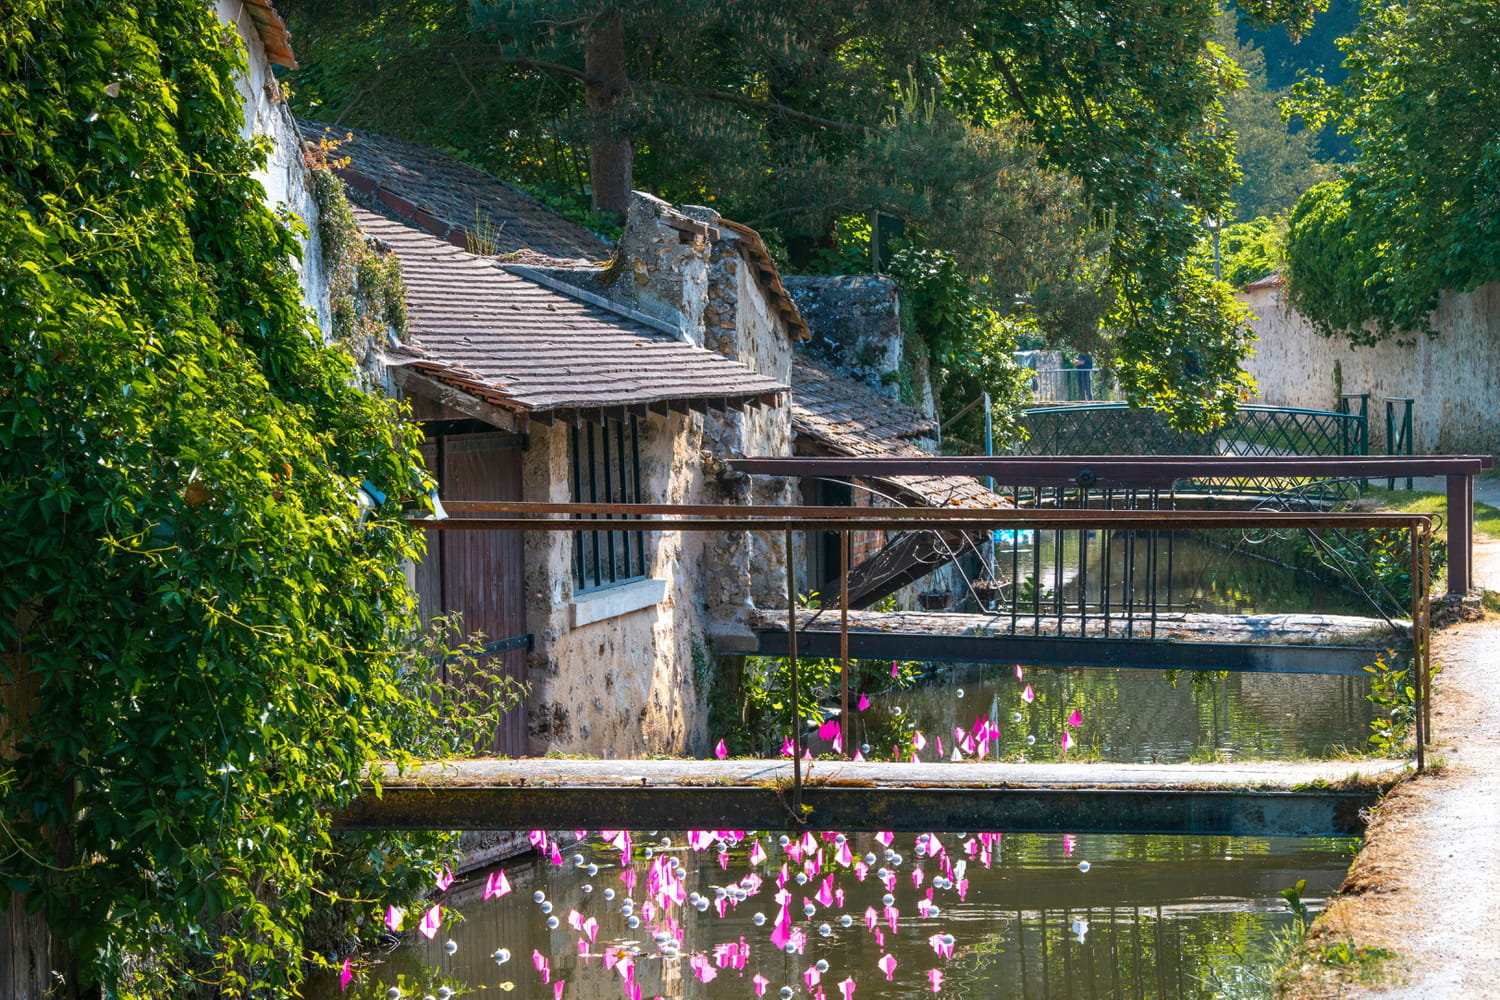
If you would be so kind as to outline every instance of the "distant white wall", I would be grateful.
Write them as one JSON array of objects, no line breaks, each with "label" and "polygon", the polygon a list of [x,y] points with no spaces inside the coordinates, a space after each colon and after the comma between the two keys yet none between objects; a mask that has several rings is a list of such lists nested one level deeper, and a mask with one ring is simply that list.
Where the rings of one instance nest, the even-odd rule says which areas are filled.
[{"label": "distant white wall", "polygon": [[1414,397],[1414,449],[1419,453],[1461,453],[1492,454],[1500,451],[1500,282],[1460,294],[1443,293],[1432,318],[1437,337],[1418,336],[1416,344],[1404,347],[1388,341],[1371,347],[1350,347],[1346,340],[1321,337],[1306,320],[1286,305],[1284,287],[1263,287],[1244,292],[1239,296],[1256,315],[1251,327],[1260,341],[1245,368],[1257,383],[1257,402],[1330,410],[1337,405],[1336,366],[1342,372],[1342,392],[1370,392],[1370,426],[1372,450],[1385,450],[1383,397]]}]

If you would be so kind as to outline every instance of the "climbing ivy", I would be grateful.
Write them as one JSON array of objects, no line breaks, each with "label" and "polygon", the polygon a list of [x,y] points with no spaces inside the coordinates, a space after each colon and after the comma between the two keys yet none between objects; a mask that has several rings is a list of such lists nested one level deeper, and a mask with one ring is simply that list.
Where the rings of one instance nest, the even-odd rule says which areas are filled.
[{"label": "climbing ivy", "polygon": [[[308,322],[291,265],[298,241],[268,209],[252,174],[265,150],[244,140],[235,76],[244,66],[238,41],[202,0],[28,0],[0,6],[0,502],[0,688],[7,711],[0,718],[0,879],[44,917],[73,959],[63,962],[64,992],[143,997],[290,996],[300,980],[309,919],[329,902],[319,868],[331,859],[330,813],[353,798],[362,769],[380,757],[409,760],[414,733],[435,728],[408,642],[417,622],[402,562],[421,553],[399,510],[427,489],[414,435],[391,404],[359,391],[350,359],[324,345]],[[369,856],[410,894],[434,852],[421,847]],[[363,515],[356,499],[362,481],[389,499]]]}]

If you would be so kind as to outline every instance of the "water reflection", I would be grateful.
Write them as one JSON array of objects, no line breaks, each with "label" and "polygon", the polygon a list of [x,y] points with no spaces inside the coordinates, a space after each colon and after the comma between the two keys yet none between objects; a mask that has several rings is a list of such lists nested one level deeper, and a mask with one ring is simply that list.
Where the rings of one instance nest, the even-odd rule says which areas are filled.
[{"label": "water reflection", "polygon": [[[1163,672],[1138,669],[1092,668],[1026,668],[1023,682],[1016,679],[1013,665],[933,665],[921,686],[875,697],[866,713],[853,713],[854,745],[871,741],[866,734],[889,733],[892,710],[901,707],[901,718],[912,721],[929,742],[918,755],[932,761],[951,758],[955,730],[973,731],[979,717],[995,722],[1001,734],[991,742],[989,756],[998,759],[1052,760],[1090,754],[1106,761],[1171,763],[1210,758],[1292,759],[1329,756],[1364,749],[1375,707],[1366,699],[1371,686],[1367,677],[1232,673],[1221,679],[1193,679],[1192,674],[1180,674],[1174,685]],[[1063,732],[1072,732],[1077,745],[1065,755],[1061,748]],[[1021,697],[1029,683],[1036,699],[1028,705]],[[1077,728],[1066,725],[1074,710],[1083,718]],[[889,755],[889,747],[876,746],[877,755]]]},{"label": "water reflection", "polygon": [[[1354,846],[1353,841],[1174,837],[1004,836],[988,846],[955,834],[937,834],[941,857],[921,856],[909,835],[892,843],[899,864],[868,834],[848,838],[853,861],[877,857],[864,879],[836,860],[838,845],[821,842],[822,861],[789,857],[772,836],[762,834],[767,861],[753,866],[747,840],[728,850],[688,851],[677,834],[665,856],[680,859],[683,891],[715,900],[726,886],[748,887],[748,897],[703,907],[649,905],[649,867],[664,855],[658,840],[650,860],[637,845],[632,864],[622,868],[620,853],[597,842],[570,850],[561,869],[535,857],[505,866],[515,891],[499,900],[482,901],[483,874],[449,890],[439,901],[464,919],[447,922],[436,938],[396,949],[352,986],[346,997],[378,998],[399,981],[410,996],[437,995],[438,987],[541,1000],[616,1000],[633,995],[711,999],[754,996],[759,975],[771,999],[780,995],[841,1000],[840,984],[852,981],[858,1000],[905,997],[1103,998],[1264,998],[1277,959],[1276,940],[1291,925],[1278,891],[1304,878],[1313,908],[1338,884]],[[802,953],[791,954],[771,943],[779,909],[776,882],[785,863],[791,932],[806,937]],[[336,980],[310,983],[308,997],[325,1000],[340,996]],[[560,925],[550,931],[535,892],[542,891]],[[826,883],[829,902],[804,915],[804,901],[815,899]],[[888,892],[900,917],[893,934],[883,898]],[[569,925],[597,919],[597,940]],[[575,852],[600,868],[594,876],[571,862]],[[513,956],[501,966],[489,956],[501,947]],[[895,962],[889,982],[879,966],[886,955]],[[952,958],[941,955],[944,934],[952,936]],[[800,885],[794,876],[816,867],[816,874]],[[876,870],[885,867],[893,880],[883,885]],[[931,909],[918,911],[931,889]]]}]

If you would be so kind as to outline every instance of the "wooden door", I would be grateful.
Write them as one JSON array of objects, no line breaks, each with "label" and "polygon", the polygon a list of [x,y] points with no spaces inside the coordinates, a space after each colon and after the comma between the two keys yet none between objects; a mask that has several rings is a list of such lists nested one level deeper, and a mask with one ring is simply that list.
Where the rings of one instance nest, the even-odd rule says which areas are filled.
[{"label": "wooden door", "polygon": [[[429,534],[427,556],[417,567],[417,585],[424,621],[439,613],[460,613],[466,634],[479,637],[491,651],[481,662],[487,669],[523,683],[526,678],[526,658],[529,647],[524,600],[524,536],[518,531],[443,531]],[[522,450],[517,436],[498,432],[444,435],[424,445],[423,452],[443,500],[521,500]],[[507,711],[492,744],[495,754],[523,757],[528,749],[525,703]]]}]

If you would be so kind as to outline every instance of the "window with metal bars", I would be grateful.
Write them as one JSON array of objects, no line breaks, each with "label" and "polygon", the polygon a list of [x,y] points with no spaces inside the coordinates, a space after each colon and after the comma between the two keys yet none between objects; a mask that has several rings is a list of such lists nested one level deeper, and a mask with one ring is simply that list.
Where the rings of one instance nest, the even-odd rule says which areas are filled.
[{"label": "window with metal bars", "polygon": [[[642,503],[637,417],[620,420],[609,419],[600,424],[584,423],[571,429],[572,463],[572,498],[577,503]],[[638,530],[590,530],[574,532],[574,591],[581,593],[645,578],[649,570],[645,542],[645,532]]]}]

